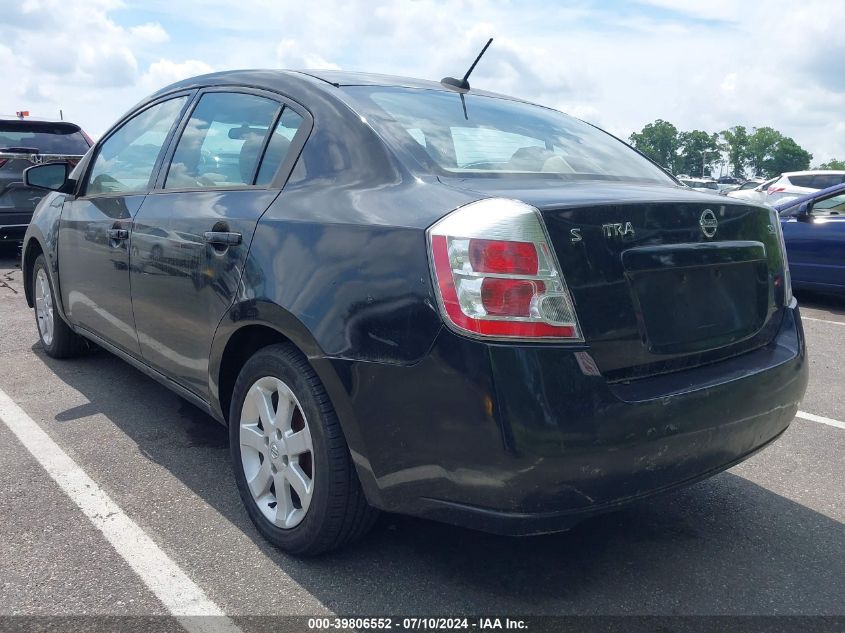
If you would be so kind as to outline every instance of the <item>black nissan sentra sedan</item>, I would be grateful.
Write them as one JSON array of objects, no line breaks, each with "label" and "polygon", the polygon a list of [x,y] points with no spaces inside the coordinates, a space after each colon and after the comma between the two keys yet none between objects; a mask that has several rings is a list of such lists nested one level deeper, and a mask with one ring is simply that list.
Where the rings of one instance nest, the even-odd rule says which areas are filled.
[{"label": "black nissan sentra sedan", "polygon": [[627,145],[587,123],[517,99],[437,82],[343,72],[236,71],[188,79],[157,92],[116,123],[72,171],[61,162],[29,168],[27,183],[55,190],[40,203],[25,239],[23,262],[27,301],[34,309],[42,347],[51,357],[70,357],[96,342],[228,425],[236,481],[249,514],[265,538],[287,551],[305,556],[341,546],[366,532],[379,510],[410,514],[503,534],[526,535],[565,530],[579,520],[708,477],[737,463],[778,438],[790,424],[807,384],[807,360],[799,313],[792,294],[778,217],[768,207],[688,190]]}]

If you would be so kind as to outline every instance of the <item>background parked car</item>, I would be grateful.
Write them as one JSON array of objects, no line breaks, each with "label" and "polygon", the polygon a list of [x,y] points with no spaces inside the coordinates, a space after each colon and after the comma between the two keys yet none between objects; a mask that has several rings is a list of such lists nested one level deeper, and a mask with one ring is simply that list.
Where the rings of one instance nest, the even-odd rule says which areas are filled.
[{"label": "background parked car", "polygon": [[827,170],[814,170],[810,171],[788,172],[783,174],[773,183],[768,188],[766,202],[773,205],[776,201],[800,196],[831,187],[845,182],[845,171]]},{"label": "background parked car", "polygon": [[845,292],[845,183],[793,199],[783,201],[775,206],[780,215],[793,285],[802,288],[826,291]]},{"label": "background parked car", "polygon": [[729,192],[725,195],[729,197],[757,202],[766,202],[767,191],[771,184],[778,180],[779,177],[767,181],[751,180],[743,184],[737,190]]},{"label": "background parked car", "polygon": [[694,178],[678,178],[682,183],[688,187],[695,190],[707,193],[718,193],[719,189],[718,184],[713,180]]},{"label": "background parked car", "polygon": [[37,203],[44,195],[45,191],[25,186],[22,181],[23,170],[35,164],[63,160],[74,166],[88,150],[92,142],[78,126],[70,122],[40,121],[25,119],[0,119],[0,241],[21,241]]}]

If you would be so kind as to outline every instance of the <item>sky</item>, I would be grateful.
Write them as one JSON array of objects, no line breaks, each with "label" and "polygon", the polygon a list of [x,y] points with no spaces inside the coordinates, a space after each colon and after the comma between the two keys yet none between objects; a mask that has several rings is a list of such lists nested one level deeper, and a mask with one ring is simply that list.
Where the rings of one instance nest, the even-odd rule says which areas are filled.
[{"label": "sky", "polygon": [[834,157],[845,159],[845,46],[840,27],[845,21],[845,2],[826,0],[706,0],[577,1],[495,0],[398,0],[382,3],[353,0],[0,0],[0,116],[28,109],[33,117],[57,118],[59,109],[96,139],[136,102],[162,87],[183,78],[214,71],[241,68],[336,68],[436,79],[449,75],[461,76],[489,37],[496,39],[473,74],[472,85],[551,106],[595,124],[623,138],[660,117],[681,128],[716,132],[734,125],[771,126],[790,136],[814,155],[813,166]]}]

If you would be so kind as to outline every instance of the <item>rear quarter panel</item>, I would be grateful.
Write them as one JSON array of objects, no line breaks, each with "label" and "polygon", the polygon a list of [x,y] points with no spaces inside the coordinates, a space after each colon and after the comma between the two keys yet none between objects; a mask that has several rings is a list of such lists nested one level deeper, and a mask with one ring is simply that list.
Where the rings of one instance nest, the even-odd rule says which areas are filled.
[{"label": "rear quarter panel", "polygon": [[31,292],[31,267],[40,250],[45,256],[54,291],[54,300],[60,316],[67,322],[62,301],[62,294],[59,290],[60,282],[58,263],[58,232],[64,201],[68,198],[67,194],[55,192],[49,192],[37,205],[24,237],[22,253],[22,267],[24,278],[25,297],[29,306],[33,307],[33,300]]}]

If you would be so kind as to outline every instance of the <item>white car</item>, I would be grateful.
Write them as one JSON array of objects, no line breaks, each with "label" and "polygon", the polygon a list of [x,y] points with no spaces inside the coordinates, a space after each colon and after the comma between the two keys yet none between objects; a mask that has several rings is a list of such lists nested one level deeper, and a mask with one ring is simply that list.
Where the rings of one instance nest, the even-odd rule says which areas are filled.
[{"label": "white car", "polygon": [[719,190],[718,184],[714,181],[710,180],[695,178],[689,178],[679,177],[678,179],[685,185],[697,191],[716,194]]},{"label": "white car", "polygon": [[845,171],[829,170],[815,170],[784,173],[768,187],[767,194],[764,201],[770,204],[783,199],[800,196],[840,184],[845,183]]},{"label": "white car", "polygon": [[736,190],[726,193],[728,197],[759,202],[767,202],[767,189],[781,177],[777,177],[767,181],[751,180],[743,184]]}]

